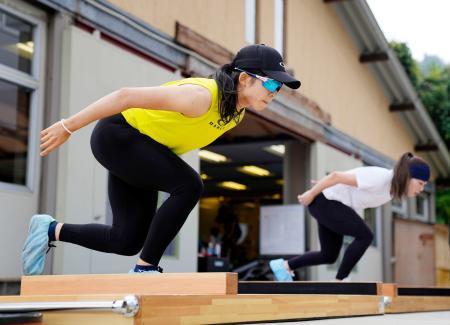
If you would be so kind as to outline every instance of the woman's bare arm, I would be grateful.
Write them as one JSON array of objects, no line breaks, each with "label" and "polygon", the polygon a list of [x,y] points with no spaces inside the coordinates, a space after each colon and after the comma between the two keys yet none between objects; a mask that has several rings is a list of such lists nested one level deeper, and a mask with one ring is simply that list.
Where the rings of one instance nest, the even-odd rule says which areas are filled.
[{"label": "woman's bare arm", "polygon": [[310,204],[314,199],[318,195],[325,189],[338,184],[343,184],[356,187],[358,186],[357,184],[356,175],[343,172],[332,172],[320,180],[309,190],[298,196],[299,203],[300,203],[306,206]]},{"label": "woman's bare arm", "polygon": [[[188,84],[180,86],[143,87],[129,88],[122,88],[107,95],[98,100],[64,121],[65,125],[72,133],[95,121],[103,118],[117,114],[129,108],[135,107],[162,110],[167,110],[179,112],[189,117],[195,117],[200,116],[207,112],[211,104],[212,97],[209,91],[201,86]],[[65,142],[69,138],[70,134],[64,129],[59,121],[41,132],[41,156],[45,156]]]}]

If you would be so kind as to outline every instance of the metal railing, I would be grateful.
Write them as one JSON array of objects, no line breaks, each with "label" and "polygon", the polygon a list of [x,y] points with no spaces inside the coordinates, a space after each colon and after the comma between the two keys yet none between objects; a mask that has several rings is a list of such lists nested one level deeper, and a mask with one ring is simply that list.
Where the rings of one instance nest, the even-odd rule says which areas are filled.
[{"label": "metal railing", "polygon": [[11,303],[0,303],[0,317],[1,313],[30,312],[64,310],[110,310],[113,312],[121,314],[126,317],[132,317],[136,315],[139,310],[139,299],[134,295],[127,295],[122,300],[108,301],[91,301],[45,302],[33,302]]}]

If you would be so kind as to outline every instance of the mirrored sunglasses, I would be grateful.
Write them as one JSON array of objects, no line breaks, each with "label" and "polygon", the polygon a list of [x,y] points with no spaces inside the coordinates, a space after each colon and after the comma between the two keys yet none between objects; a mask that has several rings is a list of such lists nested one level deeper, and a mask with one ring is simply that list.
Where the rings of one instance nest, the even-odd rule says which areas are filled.
[{"label": "mirrored sunglasses", "polygon": [[283,83],[273,79],[248,72],[239,68],[235,68],[235,70],[242,72],[243,72],[254,78],[261,80],[262,82],[263,87],[269,91],[269,92],[274,93],[279,91],[283,85]]}]

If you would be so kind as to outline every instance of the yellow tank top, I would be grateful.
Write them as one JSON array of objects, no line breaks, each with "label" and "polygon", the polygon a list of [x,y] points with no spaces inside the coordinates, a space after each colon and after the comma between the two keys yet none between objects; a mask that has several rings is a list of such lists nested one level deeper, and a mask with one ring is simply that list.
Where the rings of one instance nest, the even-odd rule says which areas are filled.
[{"label": "yellow tank top", "polygon": [[[208,111],[200,117],[188,117],[178,112],[137,108],[130,108],[122,112],[122,114],[128,123],[142,133],[150,137],[156,141],[166,146],[178,155],[180,155],[192,150],[204,147],[211,143],[224,133],[238,124],[233,120],[225,125],[220,121],[220,117],[218,105],[218,87],[215,79],[197,78],[188,78],[180,80],[166,83],[162,86],[192,84],[199,85],[209,90],[212,96],[212,101]],[[244,109],[239,117],[239,123],[244,115]]]}]

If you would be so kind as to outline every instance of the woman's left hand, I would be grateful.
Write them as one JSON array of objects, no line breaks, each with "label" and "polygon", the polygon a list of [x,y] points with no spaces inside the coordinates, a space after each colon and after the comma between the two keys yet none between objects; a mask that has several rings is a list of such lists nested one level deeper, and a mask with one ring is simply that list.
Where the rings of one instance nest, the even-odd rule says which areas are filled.
[{"label": "woman's left hand", "polygon": [[314,200],[315,196],[312,192],[313,191],[309,190],[300,195],[298,195],[298,199],[299,203],[305,206],[307,206]]}]

